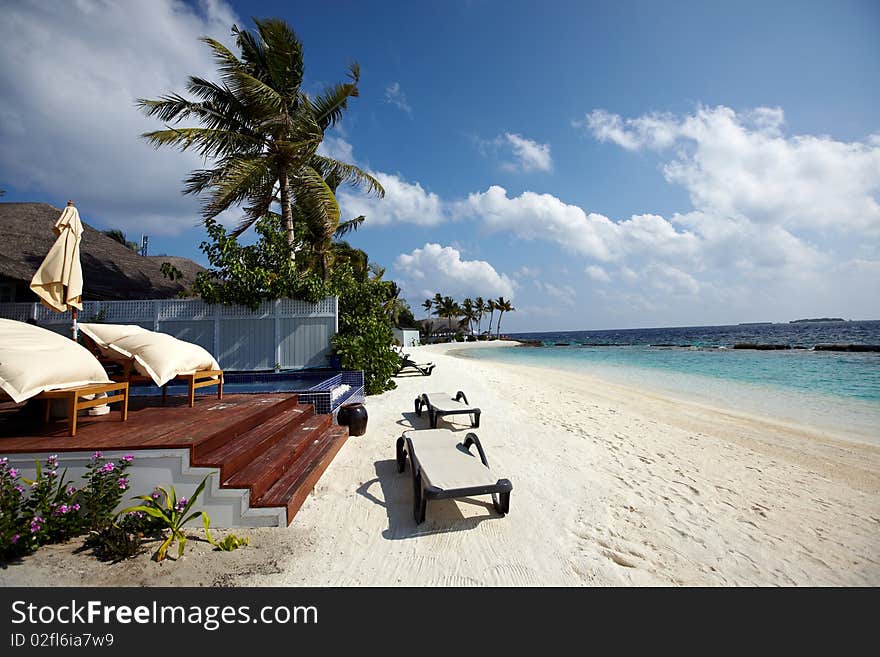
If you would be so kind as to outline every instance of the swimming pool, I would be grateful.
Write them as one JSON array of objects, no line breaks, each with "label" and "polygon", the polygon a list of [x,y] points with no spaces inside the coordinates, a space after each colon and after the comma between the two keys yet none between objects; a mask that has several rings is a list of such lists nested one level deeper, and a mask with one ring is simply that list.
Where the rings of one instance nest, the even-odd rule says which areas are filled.
[{"label": "swimming pool", "polygon": [[[302,370],[298,371],[225,373],[224,378],[224,392],[232,394],[246,393],[296,393],[302,403],[314,403],[316,413],[323,414],[333,413],[344,403],[364,402],[364,379],[362,371]],[[131,387],[131,394],[139,396],[161,395],[161,388],[151,384],[137,384]],[[173,381],[166,387],[169,395],[187,394],[187,386]],[[197,395],[209,395],[216,394],[216,387],[206,387],[195,390]]]}]

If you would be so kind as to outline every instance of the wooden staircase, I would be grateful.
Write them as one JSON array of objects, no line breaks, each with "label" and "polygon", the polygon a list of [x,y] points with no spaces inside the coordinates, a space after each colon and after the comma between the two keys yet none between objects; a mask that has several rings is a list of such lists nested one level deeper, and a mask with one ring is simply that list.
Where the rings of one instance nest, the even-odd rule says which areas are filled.
[{"label": "wooden staircase", "polygon": [[220,468],[221,488],[247,488],[250,492],[250,507],[285,507],[288,525],[310,492],[348,437],[348,427],[334,425],[332,415],[315,415],[313,404],[300,404],[296,395],[292,395],[224,428],[192,445],[191,465]]}]

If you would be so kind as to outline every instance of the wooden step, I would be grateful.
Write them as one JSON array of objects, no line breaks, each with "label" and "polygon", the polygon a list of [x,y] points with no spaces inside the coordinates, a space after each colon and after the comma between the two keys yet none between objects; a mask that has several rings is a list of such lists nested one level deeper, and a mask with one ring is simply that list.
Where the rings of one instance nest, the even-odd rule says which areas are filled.
[{"label": "wooden step", "polygon": [[300,404],[293,408],[286,409],[246,432],[226,442],[209,452],[194,456],[193,465],[203,467],[219,467],[221,481],[225,481],[285,437],[293,433],[296,427],[308,421],[314,416],[312,404]]},{"label": "wooden step", "polygon": [[297,460],[296,464],[290,468],[261,496],[251,503],[251,507],[273,507],[282,506],[286,507],[288,525],[294,517],[317,482],[349,436],[347,427],[332,425],[320,437],[313,441]]},{"label": "wooden step", "polygon": [[250,488],[250,499],[258,499],[280,478],[297,463],[298,457],[332,425],[332,415],[313,415],[309,420],[295,427],[291,432],[280,439],[270,448],[260,453],[244,467],[223,482],[223,487]]},{"label": "wooden step", "polygon": [[210,434],[193,446],[192,457],[194,461],[201,460],[205,455],[251,430],[284,411],[299,406],[297,395],[291,395],[276,402],[266,403],[265,408],[242,419],[230,425],[219,427],[217,431]]}]

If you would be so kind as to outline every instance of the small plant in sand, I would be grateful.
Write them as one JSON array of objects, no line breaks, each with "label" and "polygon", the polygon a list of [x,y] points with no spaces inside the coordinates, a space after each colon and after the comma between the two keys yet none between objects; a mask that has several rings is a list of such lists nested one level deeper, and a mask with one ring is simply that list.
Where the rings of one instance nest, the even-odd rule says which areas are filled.
[{"label": "small plant in sand", "polygon": [[212,542],[209,531],[210,520],[207,514],[202,511],[190,512],[198,497],[202,493],[210,475],[203,479],[191,498],[182,497],[178,499],[174,486],[170,486],[170,493],[163,488],[157,487],[152,494],[135,497],[146,503],[125,509],[119,513],[124,514],[141,512],[158,520],[170,532],[154,555],[154,559],[159,562],[165,560],[168,549],[178,540],[178,558],[182,557],[187,543],[187,538],[183,532],[184,525],[197,518],[201,517],[209,542]]},{"label": "small plant in sand", "polygon": [[231,532],[229,535],[218,541],[214,541],[208,533],[208,539],[217,550],[224,551],[234,551],[240,547],[244,547],[250,545],[250,539],[247,537],[240,537]]}]

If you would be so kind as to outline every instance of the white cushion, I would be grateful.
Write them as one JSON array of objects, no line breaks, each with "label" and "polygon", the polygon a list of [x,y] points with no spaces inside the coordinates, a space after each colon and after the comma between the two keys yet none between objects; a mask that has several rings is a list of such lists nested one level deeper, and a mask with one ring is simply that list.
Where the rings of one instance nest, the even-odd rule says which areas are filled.
[{"label": "white cushion", "polygon": [[409,431],[403,433],[411,442],[416,458],[420,464],[423,480],[428,484],[446,491],[485,485],[493,485],[497,483],[497,478],[480,460],[476,446],[472,446],[470,450],[465,450],[463,446],[464,437],[445,429]]},{"label": "white cushion", "polygon": [[91,384],[110,383],[110,379],[97,359],[86,349],[65,336],[27,323],[0,318],[0,388],[18,404],[44,391],[76,387]]},{"label": "white cushion", "polygon": [[456,411],[472,408],[473,407],[461,400],[455,401],[456,393],[440,392],[434,392],[430,393],[425,393],[432,407],[436,410],[441,412]]},{"label": "white cushion", "polygon": [[161,386],[180,374],[189,374],[204,370],[220,370],[218,363],[208,351],[198,345],[180,340],[170,335],[146,330],[142,333],[138,333],[117,339],[109,344],[109,349],[126,358],[133,358],[135,369],[140,373],[150,377],[157,386]]},{"label": "white cushion", "polygon": [[78,326],[80,331],[94,342],[104,357],[111,358],[119,358],[119,354],[110,348],[110,344],[119,339],[138,334],[148,333],[148,330],[138,325],[103,324],[101,323],[79,323]]}]

